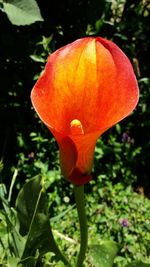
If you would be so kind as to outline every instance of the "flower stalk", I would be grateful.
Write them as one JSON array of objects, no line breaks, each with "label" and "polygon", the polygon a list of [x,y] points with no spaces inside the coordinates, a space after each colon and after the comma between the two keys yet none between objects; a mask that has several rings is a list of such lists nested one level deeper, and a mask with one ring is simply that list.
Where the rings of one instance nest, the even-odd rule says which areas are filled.
[{"label": "flower stalk", "polygon": [[77,260],[76,267],[82,267],[85,259],[87,247],[88,241],[87,221],[87,219],[85,209],[84,189],[84,185],[80,185],[82,186],[75,186],[74,190],[75,192],[75,198],[78,215],[79,219],[80,229],[80,249]]}]

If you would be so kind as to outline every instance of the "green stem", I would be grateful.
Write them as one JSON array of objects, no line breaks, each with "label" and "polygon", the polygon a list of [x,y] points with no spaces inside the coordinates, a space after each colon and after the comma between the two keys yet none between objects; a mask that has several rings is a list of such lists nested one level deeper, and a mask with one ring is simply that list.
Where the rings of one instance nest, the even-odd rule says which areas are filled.
[{"label": "green stem", "polygon": [[76,267],[82,267],[85,258],[87,247],[88,237],[87,224],[87,220],[85,210],[84,190],[84,185],[80,185],[82,186],[75,186],[75,198],[78,215],[79,219],[80,227],[80,240],[81,238],[80,245],[80,250],[78,255],[77,264],[76,262]]}]

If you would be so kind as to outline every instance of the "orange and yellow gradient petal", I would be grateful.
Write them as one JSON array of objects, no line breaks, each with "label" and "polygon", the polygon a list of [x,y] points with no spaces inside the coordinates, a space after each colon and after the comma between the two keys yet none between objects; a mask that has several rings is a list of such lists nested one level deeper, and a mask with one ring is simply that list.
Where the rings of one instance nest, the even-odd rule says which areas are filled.
[{"label": "orange and yellow gradient petal", "polygon": [[32,91],[31,96],[32,103],[40,118],[44,122],[55,137],[59,145],[61,166],[62,172],[66,178],[73,183],[78,184],[83,184],[89,181],[91,178],[90,172],[92,167],[95,145],[99,136],[109,128],[130,114],[135,107],[138,101],[139,94],[137,82],[130,62],[124,53],[112,42],[99,37],[95,38],[91,37],[87,37],[76,41],[58,50],[49,56],[44,72],[35,85]]}]

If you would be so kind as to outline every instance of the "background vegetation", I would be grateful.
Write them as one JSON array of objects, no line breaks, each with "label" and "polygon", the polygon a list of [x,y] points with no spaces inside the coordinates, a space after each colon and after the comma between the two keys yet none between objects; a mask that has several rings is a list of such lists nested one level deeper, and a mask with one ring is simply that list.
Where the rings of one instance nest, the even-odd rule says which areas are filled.
[{"label": "background vegetation", "polygon": [[[61,218],[52,220],[53,228],[59,243],[67,252],[69,256],[74,254],[79,239],[77,215],[74,206],[73,187],[60,176],[58,148],[52,136],[38,118],[31,106],[30,93],[35,82],[44,67],[48,54],[60,47],[79,38],[87,36],[101,36],[114,41],[126,54],[132,62],[140,86],[140,102],[133,115],[111,129],[100,138],[97,143],[93,173],[94,179],[85,187],[89,229],[90,243],[95,242],[99,243],[101,239],[109,239],[117,241],[121,247],[115,261],[116,267],[121,267],[134,260],[150,263],[150,181],[149,177],[150,171],[150,141],[149,137],[150,125],[150,102],[149,97],[150,91],[148,73],[150,67],[149,54],[149,40],[150,25],[149,14],[150,4],[145,0],[128,1],[124,0],[87,0],[37,1],[37,5],[29,11],[25,5],[25,12],[15,15],[16,10],[8,3],[12,2],[17,6],[21,0],[5,1],[0,0],[0,6],[1,10],[0,15],[0,68],[1,82],[0,113],[1,128],[0,133],[0,175],[1,183],[5,185],[8,193],[12,179],[16,181],[11,196],[10,206],[14,206],[17,195],[27,179],[39,174],[44,176],[47,195],[49,199],[49,211],[52,218],[61,213]],[[38,266],[62,266],[60,262],[55,265],[55,258],[50,254],[44,254]],[[5,245],[1,252],[1,266],[8,266],[8,256]],[[1,240],[6,236],[4,218],[1,213],[1,221],[0,228],[3,233]],[[90,266],[88,257],[85,266]]]}]

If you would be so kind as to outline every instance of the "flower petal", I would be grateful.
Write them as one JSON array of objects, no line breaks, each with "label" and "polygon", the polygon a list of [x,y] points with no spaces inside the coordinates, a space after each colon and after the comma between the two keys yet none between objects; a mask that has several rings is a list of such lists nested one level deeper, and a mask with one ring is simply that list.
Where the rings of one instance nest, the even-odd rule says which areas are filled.
[{"label": "flower petal", "polygon": [[44,72],[42,76],[36,84],[32,92],[32,101],[34,106],[42,120],[49,126],[64,134],[68,134],[70,122],[76,118],[81,121],[85,134],[95,131],[103,131],[119,121],[130,113],[137,104],[138,96],[138,88],[135,76],[131,65],[128,59],[122,51],[113,43],[102,38],[85,38],[77,40],[77,41],[58,50],[50,56]]},{"label": "flower petal", "polygon": [[94,150],[97,138],[106,130],[130,114],[138,102],[139,94],[137,82],[130,62],[124,53],[112,42],[99,37],[95,38],[91,37],[87,37],[76,41],[58,50],[49,56],[45,70],[33,88],[31,95],[33,105],[39,116],[54,135],[59,145],[61,165],[62,171],[65,177],[74,183],[81,184],[91,179],[90,173],[92,166]]}]

